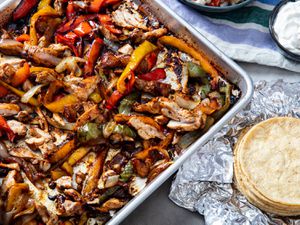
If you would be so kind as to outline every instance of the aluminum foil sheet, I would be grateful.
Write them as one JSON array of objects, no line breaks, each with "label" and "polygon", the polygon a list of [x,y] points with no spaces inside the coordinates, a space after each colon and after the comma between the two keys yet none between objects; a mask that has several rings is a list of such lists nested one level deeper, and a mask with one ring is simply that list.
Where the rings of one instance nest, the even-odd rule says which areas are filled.
[{"label": "aluminum foil sheet", "polygon": [[300,83],[287,83],[282,80],[271,82],[260,81],[256,83],[254,95],[250,104],[242,111],[238,114],[219,132],[181,167],[172,185],[169,197],[173,201],[178,205],[192,211],[196,211],[203,215],[207,225],[230,225],[234,224],[253,225],[275,224],[282,225],[287,224],[300,225],[300,218],[280,217],[265,213],[249,203],[243,195],[237,190],[233,181],[233,155],[232,148],[236,142],[241,131],[245,128],[272,117],[279,116],[290,116],[300,118]]}]

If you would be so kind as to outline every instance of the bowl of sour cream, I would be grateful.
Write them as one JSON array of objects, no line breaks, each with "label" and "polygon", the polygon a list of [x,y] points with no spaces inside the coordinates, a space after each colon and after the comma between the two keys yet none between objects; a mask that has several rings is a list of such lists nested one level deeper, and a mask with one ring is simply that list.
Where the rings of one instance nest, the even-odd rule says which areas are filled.
[{"label": "bowl of sour cream", "polygon": [[277,5],[275,7],[270,16],[269,23],[269,27],[271,35],[274,40],[281,51],[283,55],[293,60],[300,61],[300,0],[283,0]]}]

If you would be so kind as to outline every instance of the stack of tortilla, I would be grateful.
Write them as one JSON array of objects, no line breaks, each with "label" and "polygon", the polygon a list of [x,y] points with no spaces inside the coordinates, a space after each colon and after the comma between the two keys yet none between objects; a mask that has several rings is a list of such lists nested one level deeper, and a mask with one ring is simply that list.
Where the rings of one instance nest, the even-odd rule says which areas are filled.
[{"label": "stack of tortilla", "polygon": [[246,197],[251,203],[264,211],[275,214],[285,216],[293,216],[300,215],[300,119],[285,117],[277,117],[262,122],[254,126],[244,133],[240,138],[235,148],[235,161],[234,166],[236,183],[238,188]]}]

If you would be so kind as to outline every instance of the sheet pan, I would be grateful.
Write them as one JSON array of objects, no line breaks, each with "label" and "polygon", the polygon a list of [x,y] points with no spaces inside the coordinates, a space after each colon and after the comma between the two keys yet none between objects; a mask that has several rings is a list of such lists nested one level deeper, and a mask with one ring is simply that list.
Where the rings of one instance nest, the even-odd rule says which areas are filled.
[{"label": "sheet pan", "polygon": [[[155,179],[123,208],[118,212],[114,216],[106,225],[115,225],[120,223],[138,206],[169,178],[173,174],[174,174],[183,163],[186,160],[190,157],[217,132],[236,114],[250,102],[253,92],[253,86],[252,81],[245,71],[212,44],[191,26],[180,17],[160,0],[139,0],[141,1],[136,1],[144,7],[169,29],[171,31],[178,36],[182,38],[201,52],[205,53],[207,57],[224,75],[227,79],[238,86],[242,94],[240,99],[219,121],[210,128],[211,129],[184,151],[169,168],[162,173]],[[0,26],[6,23],[15,7],[16,7],[21,0],[10,0],[2,1],[0,0]]]}]

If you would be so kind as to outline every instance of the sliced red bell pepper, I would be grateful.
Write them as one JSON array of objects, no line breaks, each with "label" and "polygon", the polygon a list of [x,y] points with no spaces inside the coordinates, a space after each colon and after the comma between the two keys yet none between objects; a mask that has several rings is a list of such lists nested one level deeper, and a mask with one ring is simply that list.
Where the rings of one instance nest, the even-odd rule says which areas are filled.
[{"label": "sliced red bell pepper", "polygon": [[19,68],[14,75],[12,81],[12,86],[16,87],[22,84],[29,78],[30,74],[30,67],[28,63],[24,63],[23,67]]},{"label": "sliced red bell pepper", "polygon": [[99,14],[98,17],[99,21],[104,24],[108,24],[107,23],[112,21],[109,15],[105,14]]},{"label": "sliced red bell pepper", "polygon": [[105,7],[109,5],[114,5],[122,1],[120,0],[105,0],[104,4],[104,8]]},{"label": "sliced red bell pepper", "polygon": [[[72,50],[77,57],[80,55],[78,50],[74,44],[75,44],[75,39],[64,37],[63,35],[57,34],[56,37],[57,43],[60,43],[65,45],[72,49]],[[70,34],[68,35],[72,35],[74,34]]]},{"label": "sliced red bell pepper", "polygon": [[66,17],[69,22],[76,14],[75,8],[72,2],[68,2],[68,5],[66,11]]},{"label": "sliced red bell pepper", "polygon": [[0,87],[0,98],[1,98],[7,95],[8,93],[8,91],[5,87],[1,86]]},{"label": "sliced red bell pepper", "polygon": [[23,18],[27,16],[30,11],[36,6],[39,1],[37,0],[22,0],[15,10],[14,9],[13,16],[13,21],[16,21]]},{"label": "sliced red bell pepper", "polygon": [[67,33],[64,37],[70,40],[72,44],[75,44],[77,39],[78,39],[78,35],[71,31]]},{"label": "sliced red bell pepper", "polygon": [[130,94],[128,93],[132,92],[135,82],[135,75],[133,71],[132,70],[130,71],[131,75],[130,78],[126,85],[126,90],[125,94]]},{"label": "sliced red bell pepper", "polygon": [[105,14],[99,14],[98,17],[99,20],[102,25],[112,33],[115,34],[121,34],[122,32],[122,31],[116,28],[115,27],[112,22],[112,20],[110,16]]},{"label": "sliced red bell pepper", "polygon": [[72,20],[65,23],[57,29],[57,32],[60,33],[65,33],[74,29],[81,23],[84,21],[87,21],[95,19],[98,15],[96,14],[89,14],[87,15],[83,15],[79,16],[76,18],[72,19]]},{"label": "sliced red bell pepper", "polygon": [[87,54],[87,60],[84,69],[86,77],[92,75],[94,68],[95,63],[99,56],[101,48],[103,44],[103,40],[99,38],[96,38],[93,42],[88,53]]},{"label": "sliced red bell pepper", "polygon": [[105,107],[110,110],[114,108],[116,105],[121,99],[121,97],[122,99],[124,95],[119,92],[120,91],[115,90],[107,101],[106,104],[106,106]]},{"label": "sliced red bell pepper", "polygon": [[7,136],[10,141],[13,142],[14,138],[15,138],[15,134],[14,133],[9,126],[4,118],[4,116],[3,118],[0,114],[0,136],[4,135],[3,134],[2,132],[6,133]]},{"label": "sliced red bell pepper", "polygon": [[152,52],[146,56],[145,59],[147,63],[148,67],[148,71],[149,71],[156,65],[157,59],[157,54],[156,52]]},{"label": "sliced red bell pepper", "polygon": [[207,5],[212,6],[218,6],[216,7],[220,6],[221,2],[220,0],[213,0]]},{"label": "sliced red bell pepper", "polygon": [[101,9],[110,5],[112,5],[116,4],[120,2],[120,0],[93,0],[90,5],[88,9],[89,12],[98,13]]},{"label": "sliced red bell pepper", "polygon": [[30,36],[27,34],[23,34],[19,36],[16,38],[16,41],[22,42],[29,41],[30,40]]},{"label": "sliced red bell pepper", "polygon": [[166,73],[164,69],[158,68],[148,73],[144,74],[138,76],[139,78],[147,81],[154,81],[162,79],[165,79],[166,77]]},{"label": "sliced red bell pepper", "polygon": [[106,0],[93,0],[90,4],[89,8],[88,9],[89,12],[98,13],[101,9],[105,1]]},{"label": "sliced red bell pepper", "polygon": [[93,30],[89,23],[90,22],[85,21],[83,22],[82,22],[75,28],[73,32],[78,36],[81,37],[83,37],[90,34],[92,31]]},{"label": "sliced red bell pepper", "polygon": [[131,92],[132,92],[135,82],[135,76],[133,71],[131,69],[130,74],[131,72],[131,76],[127,84],[126,85],[126,92],[123,94],[121,93],[117,90],[115,90],[107,101],[105,107],[110,110],[114,108],[116,105],[123,97]]},{"label": "sliced red bell pepper", "polygon": [[126,81],[134,70],[139,66],[141,62],[145,57],[145,56],[154,51],[158,48],[150,42],[149,41],[145,41],[137,47],[133,52],[131,56],[130,60],[126,67],[123,71],[121,75],[118,79],[117,83],[117,87],[118,91],[122,93],[126,93]]}]

